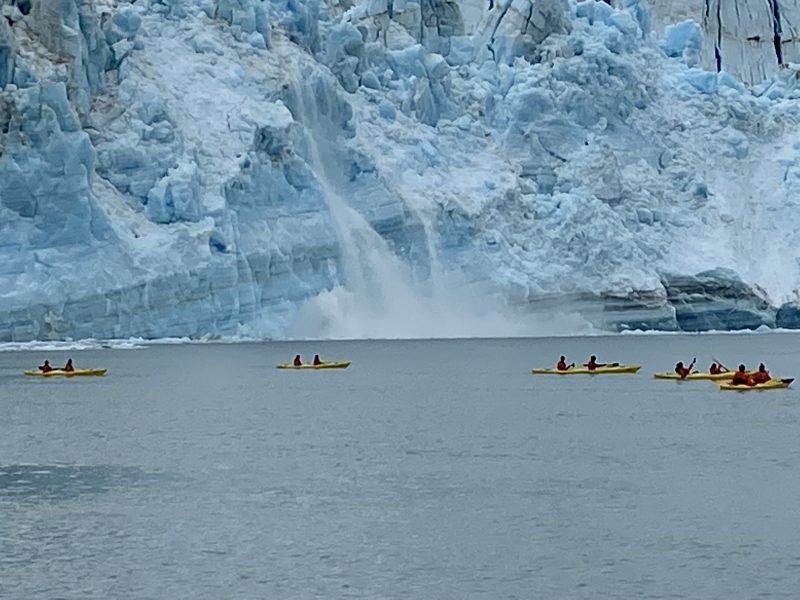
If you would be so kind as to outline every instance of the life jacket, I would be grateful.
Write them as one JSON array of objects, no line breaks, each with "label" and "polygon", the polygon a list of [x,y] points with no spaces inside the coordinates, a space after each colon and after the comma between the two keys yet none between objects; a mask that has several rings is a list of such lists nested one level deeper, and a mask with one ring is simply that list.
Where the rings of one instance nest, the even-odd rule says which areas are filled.
[{"label": "life jacket", "polygon": [[753,374],[752,379],[756,384],[764,383],[770,380],[769,372],[765,371],[759,371]]},{"label": "life jacket", "polygon": [[684,378],[689,375],[690,371],[690,369],[685,367],[677,367],[676,366],[675,371],[681,378]]},{"label": "life jacket", "polygon": [[734,375],[731,381],[732,385],[753,385],[753,378],[745,372],[737,371]]},{"label": "life jacket", "polygon": [[39,367],[40,370],[45,373],[49,372],[53,370],[51,366],[48,364],[44,364]]},{"label": "life jacket", "polygon": [[74,370],[72,363],[67,363],[63,368],[64,371],[69,372],[73,372]]},{"label": "life jacket", "polygon": [[557,370],[563,371],[568,370],[568,368],[567,364],[563,361],[559,361],[556,366]]},{"label": "life jacket", "polygon": [[322,364],[322,362],[318,356],[315,356],[314,359],[313,363],[314,365],[318,365]]},{"label": "life jacket", "polygon": [[716,364],[717,363],[712,363],[712,364],[709,369],[709,373],[713,375],[720,374],[721,372],[721,367]]},{"label": "life jacket", "polygon": [[298,357],[296,357],[293,362],[294,366],[301,366],[302,364],[301,359]]}]

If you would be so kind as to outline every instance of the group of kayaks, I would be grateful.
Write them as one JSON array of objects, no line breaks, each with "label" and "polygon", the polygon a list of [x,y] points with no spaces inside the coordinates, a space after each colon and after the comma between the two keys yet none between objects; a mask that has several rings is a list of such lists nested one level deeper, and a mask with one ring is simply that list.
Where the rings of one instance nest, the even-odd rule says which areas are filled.
[{"label": "group of kayaks", "polygon": [[[654,373],[654,379],[682,381],[687,380],[708,380],[716,382],[721,390],[750,391],[788,388],[794,378],[770,378],[761,365],[762,374],[767,374],[767,381],[754,382],[752,377],[747,377],[747,383],[735,382],[735,375],[745,374],[740,364],[740,373],[726,369],[716,372],[693,371],[694,360],[688,369],[684,369],[681,362],[676,365],[675,371]],[[597,363],[594,355],[589,362],[577,367],[574,363],[567,365],[563,355],[555,368],[532,368],[531,373],[537,375],[591,375],[614,374],[635,374],[641,369],[641,365],[618,363]],[[63,368],[52,368],[47,361],[36,369],[23,371],[26,376],[53,377],[105,376],[107,369],[103,368],[75,369],[70,358]],[[276,364],[277,369],[297,370],[345,369],[350,366],[351,361],[322,361],[317,354],[311,363],[303,363],[300,355],[296,355],[293,362]]]},{"label": "group of kayaks", "polygon": [[[103,376],[107,373],[107,369],[101,368],[75,369],[72,363],[72,359],[69,359],[63,368],[53,368],[46,359],[37,369],[25,370],[23,374],[27,376],[48,378],[57,377]],[[351,361],[322,361],[318,355],[315,355],[313,361],[309,363],[303,363],[301,359],[300,355],[296,355],[293,361],[289,363],[282,363],[275,366],[279,369],[303,370],[344,369],[350,366]]]},{"label": "group of kayaks", "polygon": [[[747,383],[738,383],[734,382],[736,371],[726,369],[719,372],[712,372],[692,371],[693,362],[689,369],[679,368],[672,372],[658,372],[653,375],[655,379],[682,381],[687,380],[707,380],[716,382],[720,390],[741,391],[779,389],[788,388],[794,378],[770,378],[766,371],[767,381],[753,382],[752,373],[747,372]],[[537,375],[547,374],[563,375],[636,374],[642,367],[636,364],[608,363],[599,364],[594,361],[594,357],[587,363],[581,366],[572,365],[566,365],[563,356],[555,368],[534,368],[531,372]]]},{"label": "group of kayaks", "polygon": [[[103,368],[77,369],[73,367],[72,361],[70,358],[63,368],[52,368],[47,360],[41,365],[37,369],[33,369],[24,371],[24,375],[29,376],[50,378],[51,377],[105,376],[107,369]],[[301,359],[300,355],[296,355],[293,361],[289,363],[281,363],[275,366],[279,369],[302,370],[344,369],[350,366],[351,361],[322,361],[317,354],[311,363],[303,363]]]}]

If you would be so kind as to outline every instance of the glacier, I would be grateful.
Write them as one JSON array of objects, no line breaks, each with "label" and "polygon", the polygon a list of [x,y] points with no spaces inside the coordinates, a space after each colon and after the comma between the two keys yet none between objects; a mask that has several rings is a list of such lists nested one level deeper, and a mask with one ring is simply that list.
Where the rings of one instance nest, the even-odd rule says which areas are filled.
[{"label": "glacier", "polygon": [[735,15],[714,9],[714,2],[518,0],[0,0],[0,342],[94,338],[247,336],[260,338],[527,335],[653,329],[690,331],[800,326],[798,239],[800,144],[795,140],[800,93],[793,27],[800,5],[782,1],[783,63],[768,55],[774,44],[747,39],[774,33],[775,20],[756,0],[737,0]]}]

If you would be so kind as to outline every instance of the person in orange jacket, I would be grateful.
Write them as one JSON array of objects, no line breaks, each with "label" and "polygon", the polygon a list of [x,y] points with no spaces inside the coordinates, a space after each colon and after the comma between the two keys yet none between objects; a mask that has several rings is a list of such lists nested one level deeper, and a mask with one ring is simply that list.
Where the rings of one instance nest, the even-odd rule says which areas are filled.
[{"label": "person in orange jacket", "polygon": [[760,363],[759,366],[758,371],[751,376],[754,383],[759,384],[768,382],[771,378],[763,363]]},{"label": "person in orange jacket", "polygon": [[737,371],[735,372],[731,381],[732,385],[746,385],[750,386],[754,385],[753,377],[746,372],[746,368],[744,364],[740,364]]}]

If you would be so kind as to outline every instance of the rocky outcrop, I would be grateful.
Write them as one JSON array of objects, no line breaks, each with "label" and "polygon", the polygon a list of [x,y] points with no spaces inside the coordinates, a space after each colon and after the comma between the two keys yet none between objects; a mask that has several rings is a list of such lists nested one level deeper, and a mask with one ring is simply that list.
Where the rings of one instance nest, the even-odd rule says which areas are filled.
[{"label": "rocky outcrop", "polygon": [[640,291],[623,294],[609,292],[602,295],[600,299],[603,307],[601,317],[597,325],[602,329],[612,331],[647,330],[675,331],[679,329],[675,307],[667,302],[664,290],[654,290],[652,291]]},{"label": "rocky outcrop", "polygon": [[596,295],[581,294],[565,295],[558,298],[540,299],[532,303],[533,310],[552,312],[558,304],[584,316],[596,327],[610,331],[650,330],[695,332],[706,331],[752,330],[764,327],[800,328],[800,306],[787,304],[776,310],[758,287],[745,284],[734,271],[720,268],[691,275],[664,274],[662,281],[663,288],[654,290],[640,290],[623,293],[610,291]]},{"label": "rocky outcrop", "polygon": [[756,288],[745,284],[736,273],[727,269],[716,269],[699,273],[693,276],[665,275],[663,281],[667,294],[667,301],[675,310],[675,317],[679,328],[684,331],[736,330],[775,326],[775,311],[763,292]]}]

